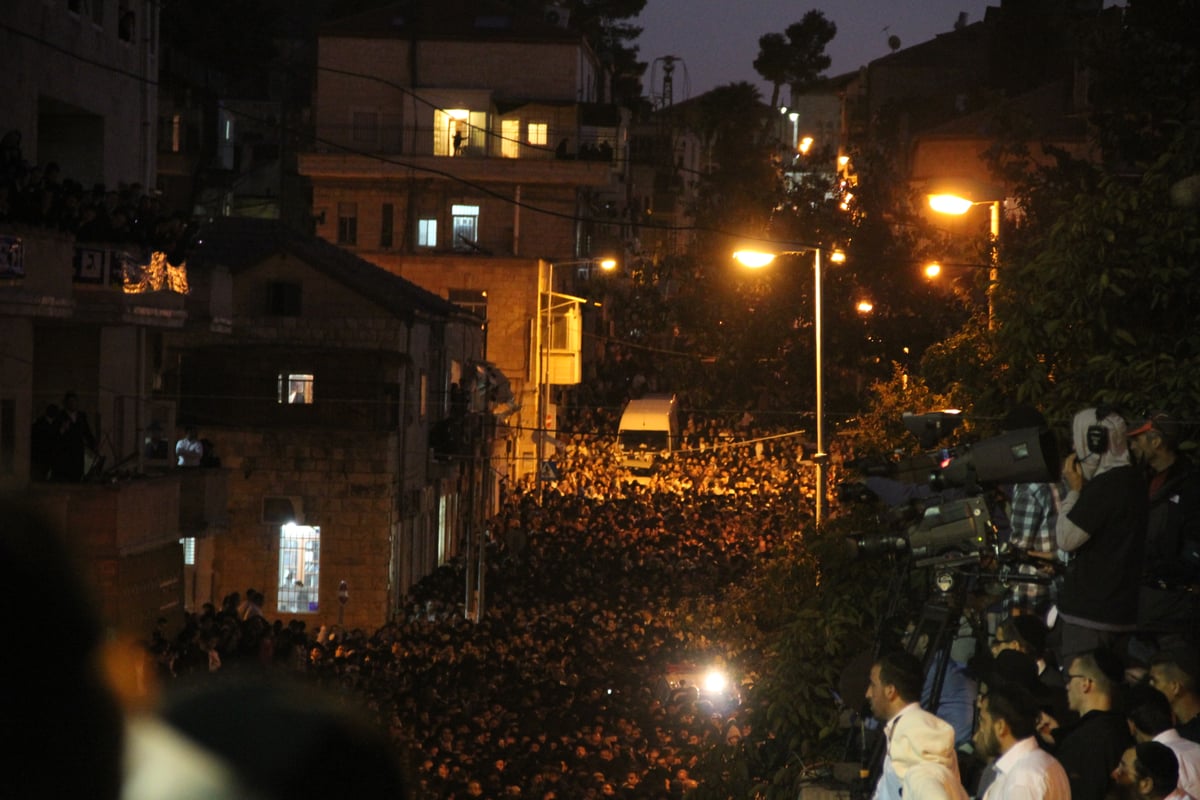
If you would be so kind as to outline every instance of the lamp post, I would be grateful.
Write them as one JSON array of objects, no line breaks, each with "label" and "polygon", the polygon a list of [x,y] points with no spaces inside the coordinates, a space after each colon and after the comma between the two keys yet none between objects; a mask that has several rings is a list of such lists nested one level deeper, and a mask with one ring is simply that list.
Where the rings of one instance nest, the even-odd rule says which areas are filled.
[{"label": "lamp post", "polygon": [[[812,253],[814,257],[814,296],[815,404],[817,451],[813,457],[816,482],[815,522],[818,527],[822,524],[826,499],[826,464],[828,457],[825,446],[823,414],[822,321],[822,248],[818,246],[801,246],[797,249],[772,252],[750,249],[743,249],[733,253],[733,258],[744,266],[754,269],[765,267],[779,256],[792,256]],[[832,251],[831,260],[839,264],[846,259],[841,251]]]},{"label": "lamp post", "polygon": [[988,331],[995,330],[994,294],[998,281],[998,270],[1001,199],[978,201],[952,193],[939,193],[928,195],[929,204],[932,210],[939,213],[960,216],[966,214],[973,206],[986,205],[990,206],[989,247],[989,280],[987,290]]}]

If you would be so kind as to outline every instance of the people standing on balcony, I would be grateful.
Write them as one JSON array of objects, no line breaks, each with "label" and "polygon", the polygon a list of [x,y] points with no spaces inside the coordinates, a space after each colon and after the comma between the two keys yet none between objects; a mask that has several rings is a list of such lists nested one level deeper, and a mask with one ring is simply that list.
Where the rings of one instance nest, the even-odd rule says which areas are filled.
[{"label": "people standing on balcony", "polygon": [[201,466],[204,454],[203,444],[198,436],[198,429],[194,426],[188,426],[185,431],[185,437],[179,440],[176,444],[175,450],[177,458],[177,465],[181,467],[197,467]]},{"label": "people standing on balcony", "polygon": [[46,407],[42,415],[33,422],[31,434],[31,479],[37,481],[50,480],[58,441],[58,430],[57,426],[60,410],[56,404],[50,403]]},{"label": "people standing on balcony", "polygon": [[85,466],[85,455],[90,452],[94,454],[96,442],[85,412],[80,409],[77,395],[73,392],[67,392],[64,397],[63,406],[57,421],[57,436],[58,440],[52,467],[53,478],[58,481],[76,482],[81,481],[86,473]]}]

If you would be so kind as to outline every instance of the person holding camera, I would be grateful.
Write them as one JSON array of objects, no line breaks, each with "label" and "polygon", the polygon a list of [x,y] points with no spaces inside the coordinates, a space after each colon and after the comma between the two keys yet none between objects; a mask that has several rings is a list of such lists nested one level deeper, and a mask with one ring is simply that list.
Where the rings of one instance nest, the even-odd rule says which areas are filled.
[{"label": "person holding camera", "polygon": [[1137,628],[1137,609],[1149,509],[1146,484],[1139,470],[1130,463],[1125,420],[1113,410],[1088,408],[1076,414],[1073,421],[1074,450],[1065,460],[1062,473],[1068,491],[1061,504],[1055,530],[1058,547],[1071,555],[1057,605],[1060,640],[1060,664],[1069,664],[1072,657],[1103,647],[1121,650],[1119,640],[1132,634]]}]

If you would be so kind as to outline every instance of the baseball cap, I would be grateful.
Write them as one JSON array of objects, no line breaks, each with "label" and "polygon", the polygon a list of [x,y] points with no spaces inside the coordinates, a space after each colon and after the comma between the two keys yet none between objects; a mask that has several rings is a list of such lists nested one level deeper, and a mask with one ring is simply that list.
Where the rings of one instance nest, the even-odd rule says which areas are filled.
[{"label": "baseball cap", "polygon": [[1164,411],[1153,411],[1144,419],[1127,432],[1127,437],[1137,436],[1153,430],[1157,431],[1166,439],[1172,442],[1178,441],[1181,430],[1181,424]]}]

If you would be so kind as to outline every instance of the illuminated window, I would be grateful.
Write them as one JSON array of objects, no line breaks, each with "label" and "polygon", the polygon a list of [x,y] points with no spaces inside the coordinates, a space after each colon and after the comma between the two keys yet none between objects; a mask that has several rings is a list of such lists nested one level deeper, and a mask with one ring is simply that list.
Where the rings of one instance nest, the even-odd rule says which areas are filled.
[{"label": "illuminated window", "polygon": [[486,144],[487,116],[484,112],[471,111],[467,109],[435,109],[434,114],[434,156],[458,156],[467,155],[470,151],[483,152]]},{"label": "illuminated window", "polygon": [[319,583],[320,527],[303,525],[290,522],[281,526],[279,538],[278,591],[278,611],[285,613],[316,613],[319,609]]},{"label": "illuminated window", "polygon": [[452,223],[453,245],[456,250],[470,250],[475,249],[478,237],[478,228],[479,206],[454,204],[452,208]]},{"label": "illuminated window", "polygon": [[428,247],[432,248],[437,246],[437,220],[432,218],[418,219],[417,230],[417,245],[420,247]]},{"label": "illuminated window", "polygon": [[313,374],[304,374],[288,373],[278,375],[278,404],[311,404],[313,400],[314,378]]},{"label": "illuminated window", "polygon": [[502,157],[511,158],[515,158],[519,156],[520,143],[520,119],[507,119],[501,121],[501,153]]},{"label": "illuminated window", "polygon": [[548,127],[547,123],[530,123],[528,127],[528,141],[530,145],[546,146],[548,142]]},{"label": "illuminated window", "polygon": [[195,551],[196,537],[184,537],[179,540],[182,547],[183,555],[183,562],[185,566],[195,566]]}]

